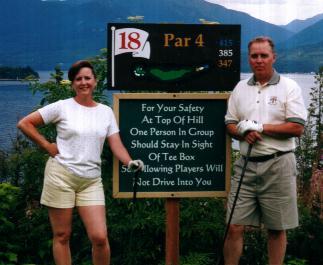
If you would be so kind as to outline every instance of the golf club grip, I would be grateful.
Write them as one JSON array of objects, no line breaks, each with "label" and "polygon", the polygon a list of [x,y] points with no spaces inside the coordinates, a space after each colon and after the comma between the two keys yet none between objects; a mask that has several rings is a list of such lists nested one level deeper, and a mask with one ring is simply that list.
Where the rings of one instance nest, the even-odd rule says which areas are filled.
[{"label": "golf club grip", "polygon": [[249,160],[253,145],[251,144],[249,144],[246,156],[245,157],[245,161],[243,169],[245,169],[242,171],[245,171],[247,164]]}]

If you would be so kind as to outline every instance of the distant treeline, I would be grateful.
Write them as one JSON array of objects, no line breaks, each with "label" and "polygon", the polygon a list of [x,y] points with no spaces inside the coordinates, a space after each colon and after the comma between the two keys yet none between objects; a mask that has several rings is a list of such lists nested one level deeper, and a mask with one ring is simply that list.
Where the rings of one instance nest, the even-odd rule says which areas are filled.
[{"label": "distant treeline", "polygon": [[0,79],[19,80],[27,78],[38,79],[40,75],[29,66],[25,67],[12,67],[0,66]]}]

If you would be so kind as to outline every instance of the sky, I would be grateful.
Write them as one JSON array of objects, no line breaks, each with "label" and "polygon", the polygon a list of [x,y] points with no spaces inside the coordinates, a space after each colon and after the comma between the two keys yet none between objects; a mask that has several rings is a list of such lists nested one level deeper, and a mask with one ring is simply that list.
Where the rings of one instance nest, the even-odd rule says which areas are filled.
[{"label": "sky", "polygon": [[314,16],[323,13],[323,0],[205,0],[205,1],[221,5],[229,9],[240,11],[247,13],[254,17],[276,25],[285,25],[294,20],[297,19],[303,20]]}]

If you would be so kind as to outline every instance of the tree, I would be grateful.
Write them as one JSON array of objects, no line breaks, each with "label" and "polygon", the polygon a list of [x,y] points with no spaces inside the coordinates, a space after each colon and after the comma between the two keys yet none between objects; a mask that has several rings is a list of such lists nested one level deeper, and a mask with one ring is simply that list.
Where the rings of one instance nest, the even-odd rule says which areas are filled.
[{"label": "tree", "polygon": [[0,186],[0,264],[12,264],[17,262],[17,252],[19,248],[17,242],[17,236],[15,232],[15,220],[13,217],[15,214],[15,207],[18,203],[17,196],[18,198],[19,189],[7,183],[1,183]]},{"label": "tree", "polygon": [[315,76],[315,82],[316,86],[311,88],[310,97],[310,103],[308,109],[308,116],[307,120],[302,137],[298,139],[297,158],[297,162],[299,173],[300,178],[299,185],[299,190],[302,190],[302,195],[307,202],[310,203],[311,195],[310,187],[312,174],[313,174],[313,165],[315,169],[315,164],[317,160],[320,138],[321,133],[322,135],[322,112],[323,100],[322,96],[323,80],[323,67],[321,67],[318,72]]},{"label": "tree", "polygon": [[[48,155],[20,135],[17,139],[12,153],[8,154],[0,152],[0,179],[11,184],[0,185],[0,264],[52,264],[51,247],[51,232],[46,209],[39,204],[44,168]],[[165,228],[164,203],[163,199],[146,199],[137,201],[135,211],[132,203],[128,200],[111,198],[112,184],[111,162],[112,158],[110,150],[105,146],[103,151],[102,162],[102,179],[104,183],[108,213],[109,237],[112,250],[112,261],[114,265],[164,264],[164,244]],[[181,264],[208,265],[214,263],[219,253],[225,226],[225,199],[199,198],[197,199],[181,199]],[[288,264],[322,264],[323,254],[320,250],[323,242],[323,232],[322,225],[315,211],[301,203],[300,212],[300,227],[289,232],[289,242],[286,260]],[[318,134],[322,132],[322,92],[323,68],[316,76],[316,87],[312,88],[311,95],[311,101],[305,133],[300,140],[300,145],[297,151],[297,156],[299,171],[299,178],[303,181],[299,188],[308,187],[307,195],[300,198],[301,202],[309,193],[312,168],[316,155]],[[68,80],[64,80],[64,74],[58,65],[47,82],[29,81],[33,92],[43,92],[43,97],[38,107],[72,96],[73,91]],[[266,259],[266,237],[256,229],[246,235],[244,254],[241,260],[240,264],[264,264]],[[71,242],[73,257],[73,264],[89,264],[91,253],[90,244],[86,236],[81,220],[78,218],[73,220],[73,232]],[[89,59],[92,63],[96,71],[98,84],[94,94],[96,101],[108,104],[105,94],[107,87],[107,52],[104,48],[98,56]],[[54,127],[45,126],[40,129],[47,138],[54,140],[56,133]],[[17,188],[11,186],[13,183]]]}]

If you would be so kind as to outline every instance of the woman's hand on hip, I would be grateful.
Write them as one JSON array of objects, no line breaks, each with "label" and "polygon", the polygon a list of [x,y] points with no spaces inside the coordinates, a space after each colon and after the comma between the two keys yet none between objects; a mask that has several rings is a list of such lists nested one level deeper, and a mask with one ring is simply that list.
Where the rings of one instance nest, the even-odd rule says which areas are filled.
[{"label": "woman's hand on hip", "polygon": [[59,152],[58,148],[56,143],[50,143],[46,146],[46,150],[51,157],[55,157]]}]

